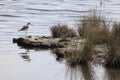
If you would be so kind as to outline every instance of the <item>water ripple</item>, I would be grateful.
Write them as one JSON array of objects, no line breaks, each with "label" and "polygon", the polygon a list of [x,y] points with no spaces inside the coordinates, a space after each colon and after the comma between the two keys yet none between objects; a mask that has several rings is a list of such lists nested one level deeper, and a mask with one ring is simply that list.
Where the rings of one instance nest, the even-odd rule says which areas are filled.
[{"label": "water ripple", "polygon": [[38,11],[51,12],[72,12],[76,13],[76,12],[78,13],[83,12],[87,12],[85,11],[74,10],[66,9],[59,9],[61,10],[55,9],[57,10],[49,9],[38,9],[30,8],[26,8],[26,10],[31,10]]},{"label": "water ripple", "polygon": [[9,17],[21,17],[19,16],[7,14],[0,14],[0,16]]}]

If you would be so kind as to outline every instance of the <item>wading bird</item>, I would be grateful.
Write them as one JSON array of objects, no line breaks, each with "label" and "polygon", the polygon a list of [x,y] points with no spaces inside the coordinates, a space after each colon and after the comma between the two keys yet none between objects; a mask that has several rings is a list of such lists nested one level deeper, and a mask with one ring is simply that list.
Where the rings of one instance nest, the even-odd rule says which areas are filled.
[{"label": "wading bird", "polygon": [[29,27],[29,25],[32,23],[29,22],[20,29],[17,31],[25,31],[25,36],[27,36],[27,31]]}]

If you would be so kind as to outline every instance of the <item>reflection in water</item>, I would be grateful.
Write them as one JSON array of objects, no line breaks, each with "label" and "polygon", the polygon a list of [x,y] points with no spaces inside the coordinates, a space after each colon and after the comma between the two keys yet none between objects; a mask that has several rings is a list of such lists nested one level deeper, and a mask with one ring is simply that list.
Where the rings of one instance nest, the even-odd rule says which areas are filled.
[{"label": "reflection in water", "polygon": [[81,68],[82,75],[84,78],[84,80],[93,80],[93,74],[92,76],[93,72],[94,71],[92,71],[90,66],[88,65],[82,65]]},{"label": "reflection in water", "polygon": [[[65,80],[94,80],[93,77],[93,73],[94,71],[90,68],[92,68],[90,64],[86,65],[88,64],[84,65],[81,65],[71,64],[69,60],[68,62],[63,56],[59,54],[55,54],[56,60],[56,61],[61,62],[62,61],[66,61],[66,71]],[[94,76],[95,76],[95,75],[94,74]]]},{"label": "reflection in water", "polygon": [[26,61],[30,62],[31,61],[28,51],[30,50],[26,51],[23,53],[19,53],[22,58],[22,60],[23,58],[25,62]]},{"label": "reflection in water", "polygon": [[120,70],[116,69],[106,69],[102,66],[96,66],[89,64],[87,65],[77,65],[73,67],[74,66],[67,65],[66,74],[66,79],[64,80],[120,80]]},{"label": "reflection in water", "polygon": [[91,74],[93,74],[90,67],[87,65],[77,65],[73,67],[74,66],[67,65],[66,74],[66,79],[64,80],[94,80],[93,77],[93,75]]},{"label": "reflection in water", "polygon": [[56,61],[61,62],[63,61],[63,58],[57,57],[56,56]]},{"label": "reflection in water", "polygon": [[53,53],[55,52],[52,50],[51,53],[54,54],[55,57],[57,62],[62,62],[64,59],[64,55],[62,54]]},{"label": "reflection in water", "polygon": [[72,64],[72,66],[68,60],[67,62],[67,58],[66,60],[63,56],[56,54],[54,54],[54,55],[56,59],[56,61],[61,62],[61,61],[65,61],[66,66],[66,70],[65,79],[63,80],[120,80],[120,70],[116,69],[107,69],[101,64],[96,64],[90,63],[86,65],[78,65]]},{"label": "reflection in water", "polygon": [[107,78],[107,80],[120,80],[120,70],[116,69],[106,69],[106,75],[105,75]]},{"label": "reflection in water", "polygon": [[81,70],[80,66],[70,67],[72,66],[67,65],[66,67],[66,71],[65,80],[81,80],[82,78],[81,74]]}]

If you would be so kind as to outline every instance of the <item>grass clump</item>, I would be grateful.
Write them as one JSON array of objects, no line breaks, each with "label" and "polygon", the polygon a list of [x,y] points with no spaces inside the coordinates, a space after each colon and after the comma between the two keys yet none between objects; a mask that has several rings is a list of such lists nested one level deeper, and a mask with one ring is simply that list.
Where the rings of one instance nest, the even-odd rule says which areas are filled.
[{"label": "grass clump", "polygon": [[78,29],[79,36],[82,36],[85,40],[85,42],[79,47],[79,51],[77,51],[77,50],[73,52],[73,55],[70,55],[68,62],[72,65],[79,64],[84,65],[82,64],[87,64],[91,59],[92,61],[92,55],[94,54],[94,50],[96,45],[101,44],[107,43],[109,38],[110,32],[109,33],[108,23],[106,21],[105,17],[100,14],[96,14],[98,13],[95,11],[91,11],[93,12],[86,14],[88,15],[84,15],[81,19],[77,21]]},{"label": "grass clump", "polygon": [[68,27],[68,25],[63,24],[65,25],[59,24],[57,25],[55,25],[50,28],[52,37],[55,38],[62,38],[75,37],[76,35],[76,33],[74,29]]},{"label": "grass clump", "polygon": [[87,64],[89,60],[90,62],[91,58],[91,57],[93,49],[93,45],[89,43],[86,43],[81,51],[79,57],[78,55],[78,60],[80,64]]},{"label": "grass clump", "polygon": [[[89,39],[91,42],[91,39],[94,43],[95,44],[100,44],[104,43],[108,41],[109,34],[108,23],[106,22],[106,18],[100,14],[99,14],[95,11],[90,12],[92,13],[88,13],[88,14],[83,16],[76,22],[78,27],[78,32],[79,36],[81,36],[86,39]],[[91,37],[93,38],[90,38]]]},{"label": "grass clump", "polygon": [[109,68],[120,68],[120,22],[118,23],[115,22],[113,25],[111,33],[109,40],[109,42],[107,44],[108,50],[107,57],[105,62],[105,66]]},{"label": "grass clump", "polygon": [[[77,65],[86,65],[88,62],[89,60],[90,62],[91,58],[94,47],[91,43],[87,42],[83,44],[79,44],[82,46],[75,48],[77,49],[75,49],[71,51],[70,50],[70,54],[69,52],[67,58],[67,62],[70,66],[74,66],[73,67]],[[77,42],[77,44],[78,44],[78,43]]]}]

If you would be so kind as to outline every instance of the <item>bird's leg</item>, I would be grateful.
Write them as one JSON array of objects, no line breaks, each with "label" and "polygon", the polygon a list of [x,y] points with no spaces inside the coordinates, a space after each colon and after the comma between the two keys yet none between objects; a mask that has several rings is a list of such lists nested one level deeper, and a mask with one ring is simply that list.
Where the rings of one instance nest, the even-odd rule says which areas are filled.
[{"label": "bird's leg", "polygon": [[27,35],[27,29],[26,31],[26,37]]},{"label": "bird's leg", "polygon": [[25,32],[25,38],[27,35],[27,29]]}]

